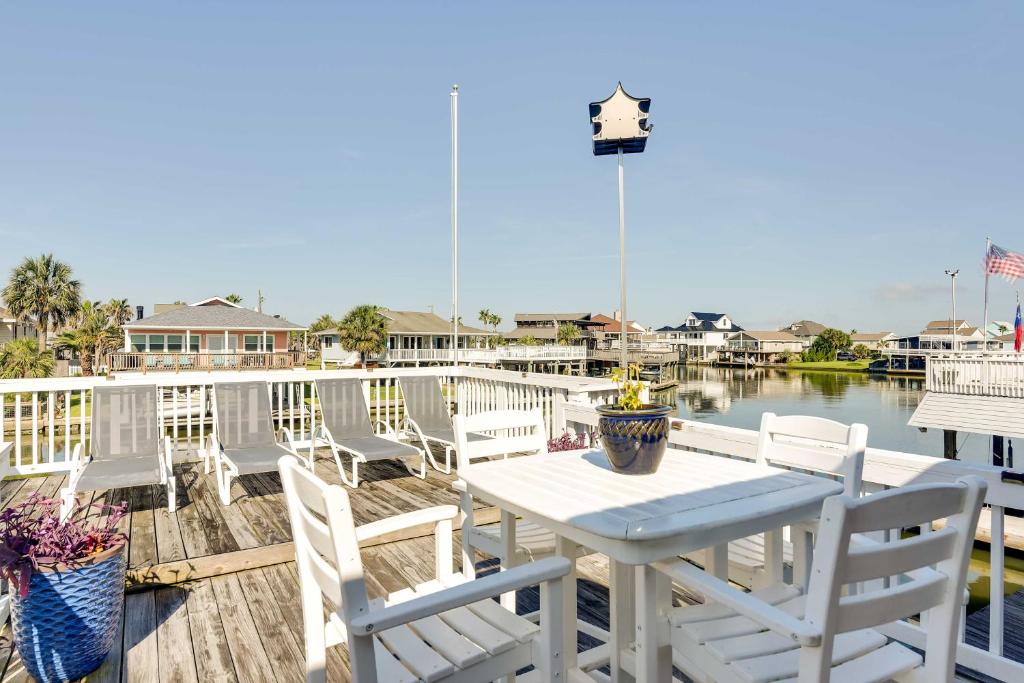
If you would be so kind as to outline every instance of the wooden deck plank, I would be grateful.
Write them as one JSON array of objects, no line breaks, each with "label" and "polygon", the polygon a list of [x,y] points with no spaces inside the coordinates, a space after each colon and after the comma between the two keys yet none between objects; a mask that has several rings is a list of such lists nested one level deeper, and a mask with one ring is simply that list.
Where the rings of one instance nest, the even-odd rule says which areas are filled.
[{"label": "wooden deck plank", "polygon": [[187,592],[186,600],[193,651],[198,676],[201,681],[237,681],[215,595],[209,578],[189,584],[186,588]]},{"label": "wooden deck plank", "polygon": [[124,652],[124,667],[122,679],[128,683],[150,683],[159,679],[157,629],[155,600],[155,591],[150,591],[143,593],[126,595],[125,601]]},{"label": "wooden deck plank", "polygon": [[243,683],[265,681],[268,673],[274,671],[258,632],[236,575],[233,574],[210,579],[220,613],[227,644],[238,680]]},{"label": "wooden deck plank", "polygon": [[186,603],[187,591],[179,587],[160,588],[154,591],[157,627],[157,634],[159,677],[160,683],[189,683],[198,681]]},{"label": "wooden deck plank", "polygon": [[[187,558],[177,515],[168,512],[168,501],[167,490],[165,486],[156,486],[153,493],[154,517],[154,524],[156,537],[157,557],[158,563],[181,560]],[[182,496],[179,492],[176,503],[180,506]]]},{"label": "wooden deck plank", "polygon": [[153,508],[153,486],[139,486],[130,490],[130,507],[131,513],[129,559],[129,569],[137,569],[149,567],[158,563],[156,531]]},{"label": "wooden deck plank", "polygon": [[198,507],[194,503],[196,488],[201,485],[202,469],[201,464],[188,464],[181,467],[179,471],[178,486],[178,507],[174,515],[177,520],[186,557],[200,557],[209,555],[216,552],[209,542],[204,530]]},{"label": "wooden deck plank", "polygon": [[85,679],[89,683],[120,683],[124,662],[123,654],[124,632],[126,610],[122,610],[117,632],[111,652],[97,670],[88,675]]},{"label": "wooden deck plank", "polygon": [[226,511],[225,516],[232,515],[245,522],[242,526],[252,534],[251,544],[239,542],[242,547],[258,547],[291,541],[290,533],[282,528],[278,522],[282,517],[287,519],[287,513],[283,505],[283,495],[276,495],[268,490],[258,475],[248,475],[232,480],[231,490],[233,510]]},{"label": "wooden deck plank", "polygon": [[217,554],[239,550],[241,546],[235,538],[222,512],[229,506],[222,506],[216,491],[216,483],[213,473],[206,475],[199,473],[194,486],[190,487],[189,493],[192,503],[191,507],[198,513],[200,527],[206,536],[211,554]]},{"label": "wooden deck plank", "polygon": [[268,656],[274,664],[275,671],[282,680],[302,680],[305,676],[305,666],[304,643],[301,630],[297,634],[290,629],[284,617],[280,603],[274,598],[273,591],[263,572],[259,570],[238,573],[238,580],[261,640]]}]

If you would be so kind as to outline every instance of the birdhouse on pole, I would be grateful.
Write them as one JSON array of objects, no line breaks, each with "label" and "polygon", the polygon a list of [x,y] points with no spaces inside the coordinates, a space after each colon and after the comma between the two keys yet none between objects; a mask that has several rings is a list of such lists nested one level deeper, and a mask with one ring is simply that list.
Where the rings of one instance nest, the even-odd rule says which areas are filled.
[{"label": "birdhouse on pole", "polygon": [[651,99],[647,98],[636,98],[628,94],[623,88],[620,82],[611,96],[604,100],[590,103],[589,111],[593,128],[593,152],[595,156],[617,154],[620,149],[624,153],[640,153],[644,151],[648,137],[653,127],[648,121]]}]

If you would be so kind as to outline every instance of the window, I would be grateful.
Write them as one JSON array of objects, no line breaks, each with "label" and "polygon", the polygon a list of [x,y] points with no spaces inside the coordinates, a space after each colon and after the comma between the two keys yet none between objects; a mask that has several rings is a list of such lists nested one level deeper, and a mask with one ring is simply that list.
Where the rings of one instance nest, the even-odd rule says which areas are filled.
[{"label": "window", "polygon": [[200,339],[199,335],[191,335],[190,338],[189,351],[197,354],[200,350]]},{"label": "window", "polygon": [[130,347],[133,352],[146,352],[146,335],[131,335],[130,340]]},{"label": "window", "polygon": [[163,352],[164,350],[165,340],[164,335],[149,335],[149,346],[148,350],[151,352]]},{"label": "window", "polygon": [[[334,337],[331,335],[326,335],[321,338],[321,344],[323,348],[332,348],[333,346]],[[392,348],[392,343],[389,337],[389,348]]]},{"label": "window", "polygon": [[183,348],[183,335],[167,335],[166,344],[166,348],[167,352],[180,353]]},{"label": "window", "polygon": [[274,351],[274,336],[269,333],[266,337],[264,350],[269,353]]},{"label": "window", "polygon": [[260,335],[244,335],[244,351],[248,353],[257,352],[260,350]]}]

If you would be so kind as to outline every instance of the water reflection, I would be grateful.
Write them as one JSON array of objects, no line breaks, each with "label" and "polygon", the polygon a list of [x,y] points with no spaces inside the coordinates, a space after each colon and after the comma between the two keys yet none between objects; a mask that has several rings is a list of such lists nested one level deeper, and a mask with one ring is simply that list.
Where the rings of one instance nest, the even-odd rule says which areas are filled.
[{"label": "water reflection", "polygon": [[[942,456],[942,431],[933,429],[923,432],[906,424],[924,394],[924,378],[892,377],[854,373],[784,370],[763,368],[720,368],[690,365],[679,368],[679,387],[657,394],[656,400],[676,405],[679,417],[757,430],[762,412],[771,411],[780,414],[801,414],[825,417],[846,423],[861,422],[869,426],[869,446],[936,456]],[[972,462],[986,462],[988,439],[981,435],[959,434],[958,439],[960,458]]]}]

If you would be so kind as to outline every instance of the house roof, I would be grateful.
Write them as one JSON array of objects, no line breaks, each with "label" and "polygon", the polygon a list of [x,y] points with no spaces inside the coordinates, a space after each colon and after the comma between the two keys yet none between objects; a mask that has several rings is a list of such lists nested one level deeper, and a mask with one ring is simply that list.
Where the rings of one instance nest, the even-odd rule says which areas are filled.
[{"label": "house roof", "polygon": [[[948,325],[947,320],[947,326],[943,328],[930,327],[920,332],[919,336],[947,336],[951,334],[951,329]],[[959,327],[955,329],[956,336],[973,336],[981,331],[976,327]]]},{"label": "house roof", "polygon": [[[590,322],[599,324],[604,332],[621,333],[621,322],[604,314],[597,314],[590,317]],[[646,329],[633,320],[627,320],[627,331],[641,333],[646,332]]]},{"label": "house roof", "polygon": [[0,305],[0,322],[16,322],[16,317],[6,308]]},{"label": "house roof", "polygon": [[744,330],[738,333],[740,335],[746,335],[754,339],[761,341],[774,341],[797,342],[801,340],[794,335],[784,330],[776,331],[758,331]]},{"label": "house roof", "polygon": [[[388,334],[450,334],[452,329],[451,322],[431,312],[402,311],[382,310],[382,315],[389,319]],[[465,325],[459,325],[459,334],[476,335],[494,335],[491,331]]]},{"label": "house roof", "polygon": [[515,328],[504,335],[507,339],[520,339],[524,337],[533,337],[540,340],[553,340],[557,339],[558,328],[554,327],[538,327],[534,328],[528,327]]},{"label": "house roof", "polygon": [[514,316],[514,322],[527,321],[589,321],[592,315],[588,312],[572,312],[568,313],[516,313]]},{"label": "house roof", "polygon": [[872,341],[879,341],[888,337],[893,336],[893,332],[861,332],[857,333],[850,334],[851,341],[855,342]]},{"label": "house roof", "polygon": [[729,328],[721,328],[714,325],[714,321],[721,318],[715,318],[713,319],[701,319],[697,325],[691,326],[687,326],[685,323],[677,327],[668,329],[672,331],[689,332],[705,331],[708,332],[738,332],[744,329],[732,322]]},{"label": "house roof", "polygon": [[207,329],[230,330],[302,330],[307,328],[293,323],[282,318],[231,305],[195,305],[176,308],[127,323],[124,327],[129,330],[136,329],[167,329],[200,330]]},{"label": "house roof", "polygon": [[821,334],[828,326],[811,320],[801,320],[792,323],[781,330],[787,331],[797,336],[816,336]]},{"label": "house roof", "polygon": [[[929,321],[926,326],[926,329],[933,330],[931,329],[947,330],[947,334],[952,322],[948,319],[938,320]],[[955,327],[962,327],[967,324],[965,320],[961,319],[952,321]]]},{"label": "house roof", "polygon": [[705,321],[716,321],[727,315],[723,313],[719,313],[697,312],[691,311],[690,315],[700,320]]}]

